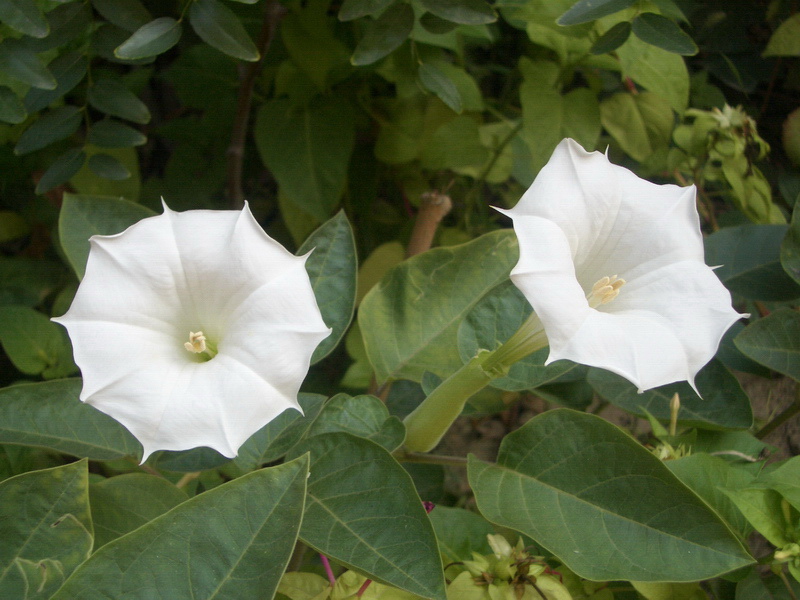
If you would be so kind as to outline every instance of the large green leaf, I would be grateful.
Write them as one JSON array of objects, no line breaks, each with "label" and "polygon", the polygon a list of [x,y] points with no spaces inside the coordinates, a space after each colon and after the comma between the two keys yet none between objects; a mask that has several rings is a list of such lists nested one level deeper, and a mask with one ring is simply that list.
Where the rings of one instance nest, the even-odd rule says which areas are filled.
[{"label": "large green leaf", "polygon": [[780,466],[760,476],[758,480],[760,484],[764,484],[777,491],[796,509],[800,512],[800,456],[795,456],[780,464]]},{"label": "large green leaf", "polygon": [[557,23],[563,26],[574,25],[592,21],[625,9],[633,5],[636,0],[579,0],[567,11],[558,18]]},{"label": "large green leaf", "polygon": [[118,422],[78,399],[83,382],[79,379],[65,379],[39,383],[22,384],[0,389],[0,442],[30,446],[41,446],[71,455],[98,460],[105,460],[121,458],[126,456],[141,457],[142,449],[136,439]]},{"label": "large green leaf", "polygon": [[625,43],[615,50],[622,68],[623,75],[631,78],[634,82],[652,92],[668,100],[671,106],[680,114],[688,107],[689,99],[689,74],[684,60],[681,56],[646,43],[631,35]]},{"label": "large green leaf", "polygon": [[351,58],[351,64],[358,66],[371,64],[386,56],[396,49],[406,41],[411,33],[414,25],[414,13],[410,4],[400,1],[395,3],[382,13],[374,22],[370,23],[364,35],[358,44]]},{"label": "large green leaf", "polygon": [[401,421],[396,416],[390,416],[385,404],[380,399],[370,395],[363,395],[352,397],[345,394],[337,394],[326,403],[321,413],[308,430],[307,435],[312,436],[336,432],[343,432],[374,441],[389,451],[394,451],[403,443],[405,436],[405,429]]},{"label": "large green leaf", "polygon": [[[532,308],[524,296],[510,280],[506,280],[483,297],[471,310],[458,328],[458,347],[462,361],[466,362],[477,354],[479,349],[493,350],[512,336],[532,313]],[[516,391],[528,390],[551,383],[575,367],[574,363],[564,360],[557,361],[547,367],[543,365],[549,353],[549,348],[544,348],[513,364],[507,376],[493,380],[490,385],[503,390]]]},{"label": "large green leaf", "polygon": [[80,148],[71,148],[54,160],[42,175],[34,190],[38,194],[42,194],[66,182],[78,173],[84,165],[86,158],[86,153]]},{"label": "large green leaf", "polygon": [[95,538],[94,548],[95,550],[109,542],[128,533],[165,513],[179,504],[187,500],[186,494],[164,478],[142,473],[130,473],[108,478],[90,485],[89,494]]},{"label": "large green leaf", "polygon": [[155,56],[166,51],[179,42],[182,32],[181,23],[170,17],[161,17],[144,25],[138,29],[126,40],[114,50],[114,55],[119,59],[134,60]]},{"label": "large green leaf", "polygon": [[775,301],[791,300],[800,297],[800,287],[784,270],[781,264],[781,243],[788,229],[787,225],[761,225],[750,224],[734,227],[724,228],[708,236],[705,241],[705,261],[712,267],[720,266],[714,271],[729,290],[745,298],[754,300]]},{"label": "large green leaf", "polygon": [[791,222],[781,244],[780,253],[780,262],[787,274],[798,284],[800,284],[800,204],[796,204],[792,216]]},{"label": "large green leaf", "polygon": [[505,281],[518,256],[516,238],[511,230],[502,230],[487,234],[463,245],[434,249],[407,260],[395,267],[366,295],[359,308],[359,322],[369,358],[380,381],[404,378],[420,382],[426,370],[445,378],[463,365],[457,349],[457,331],[461,322],[483,296]]},{"label": "large green leaf", "polygon": [[442,600],[446,598],[443,573],[434,532],[410,477],[385,449],[371,441],[344,433],[330,433],[309,438],[293,449],[292,455],[311,452],[311,462],[306,511],[300,536],[306,544],[373,579],[427,598]]},{"label": "large green leaf", "polygon": [[0,72],[4,72],[15,79],[37,88],[52,90],[57,87],[56,79],[35,52],[26,47],[22,41],[11,38],[6,38],[0,44]]},{"label": "large green leaf", "polygon": [[47,36],[49,32],[49,26],[42,12],[34,0],[0,0],[0,21],[20,33],[37,38],[41,38]]},{"label": "large green leaf", "polygon": [[236,15],[222,3],[215,0],[195,0],[191,5],[189,12],[189,19],[193,28],[200,38],[211,46],[232,57],[247,61],[257,61],[260,57],[259,52]]},{"label": "large green leaf", "polygon": [[88,100],[91,105],[98,110],[109,115],[118,117],[141,124],[149,123],[151,116],[149,110],[143,102],[119,80],[108,78],[96,80],[88,90]]},{"label": "large green leaf", "polygon": [[737,534],[743,539],[751,532],[752,528],[742,513],[722,490],[727,489],[739,489],[747,487],[753,481],[753,476],[745,470],[737,467],[722,458],[702,453],[698,453],[676,460],[670,460],[665,463],[671,471],[721,515]]},{"label": "large green leaf", "polygon": [[303,410],[302,414],[294,409],[287,409],[282,413],[249,438],[240,448],[237,456],[234,460],[237,466],[244,470],[253,470],[264,464],[280,459],[302,438],[319,414],[323,406],[325,399],[322,395],[301,393],[299,397],[299,402]]},{"label": "large green leaf", "polygon": [[492,553],[486,536],[495,533],[494,526],[478,514],[464,509],[444,506],[436,506],[430,514],[430,519],[436,533],[439,544],[439,549],[445,564],[454,563],[473,559],[472,552],[483,555]]},{"label": "large green leaf", "polygon": [[800,314],[794,310],[783,308],[749,325],[735,339],[735,345],[744,354],[753,360],[774,370],[800,381]]},{"label": "large green leaf", "polygon": [[632,20],[632,30],[635,35],[647,43],[676,54],[689,56],[694,55],[698,52],[698,48],[690,36],[683,31],[674,21],[662,15],[650,12],[643,12]]},{"label": "large green leaf", "polygon": [[76,598],[123,598],[148,600],[154,598],[272,598],[294,548],[303,512],[309,458],[302,457],[289,463],[253,472],[193,498],[128,534],[103,546],[72,575],[52,599],[57,600],[72,600]]},{"label": "large green leaf", "polygon": [[290,201],[322,222],[326,221],[338,202],[346,181],[348,165],[353,148],[355,135],[353,110],[349,103],[341,98],[332,96],[324,98],[319,97],[306,104],[298,105],[287,99],[276,99],[262,105],[257,116],[254,133],[256,143],[262,159],[279,183],[282,192]]},{"label": "large green leaf", "polygon": [[557,409],[535,417],[503,440],[496,465],[487,464],[470,455],[469,478],[481,513],[491,521],[527,534],[554,554],[579,576],[598,581],[617,580],[690,582],[717,576],[754,562],[743,546],[714,512],[687,488],[653,455],[620,429],[595,416],[566,409]]},{"label": "large green leaf", "polygon": [[46,379],[52,379],[75,374],[78,369],[72,358],[72,349],[65,330],[42,313],[29,307],[8,305],[0,307],[0,342],[8,357],[17,369],[28,375],[40,375]]},{"label": "large green leaf", "polygon": [[22,155],[41,149],[55,142],[68,137],[77,131],[82,119],[82,111],[77,107],[70,105],[66,105],[57,108],[43,115],[22,133],[14,149],[15,154]]},{"label": "large green leaf", "polygon": [[421,0],[421,5],[429,12],[447,21],[465,25],[480,25],[495,22],[498,18],[492,7],[483,0]]},{"label": "large green leaf", "polygon": [[[439,68],[435,65],[428,63],[423,63],[419,65],[418,72],[419,80],[423,87],[437,96],[450,108],[457,113],[461,113],[463,109],[463,102],[459,91],[454,82]],[[474,120],[469,120],[473,125],[477,125]],[[440,130],[448,126],[450,124],[445,124]]]},{"label": "large green leaf", "polygon": [[661,420],[670,420],[669,402],[675,393],[679,393],[681,405],[679,419],[683,424],[715,429],[727,428],[746,429],[752,425],[753,414],[748,397],[735,377],[719,361],[713,360],[698,373],[695,383],[702,396],[697,395],[687,382],[673,383],[639,393],[636,386],[620,376],[601,369],[591,369],[587,379],[598,395],[611,403],[639,416],[651,415]]},{"label": "large green leaf", "polygon": [[89,62],[87,56],[78,52],[67,52],[60,55],[48,64],[48,68],[56,79],[57,85],[55,89],[50,90],[32,87],[25,96],[24,101],[25,109],[30,113],[38,111],[48,106],[54,101],[62,97],[76,86],[86,75]]},{"label": "large green leaf", "polygon": [[89,507],[87,462],[81,461],[64,466],[26,473],[7,479],[0,484],[0,597],[9,599],[48,598],[73,571],[76,567],[87,559],[92,549],[92,524]]},{"label": "large green leaf", "polygon": [[326,356],[336,347],[351,323],[355,307],[357,264],[355,241],[349,222],[344,212],[341,211],[310,235],[298,250],[297,254],[302,255],[311,252],[306,265],[316,299],[324,321],[334,331],[317,346],[311,360],[312,364],[317,362]]},{"label": "large green leaf", "polygon": [[128,227],[144,218],[156,215],[153,211],[145,207],[120,198],[71,194],[65,194],[59,219],[59,238],[64,253],[79,279],[83,278],[90,248],[89,239],[92,235],[110,235],[122,232]]}]

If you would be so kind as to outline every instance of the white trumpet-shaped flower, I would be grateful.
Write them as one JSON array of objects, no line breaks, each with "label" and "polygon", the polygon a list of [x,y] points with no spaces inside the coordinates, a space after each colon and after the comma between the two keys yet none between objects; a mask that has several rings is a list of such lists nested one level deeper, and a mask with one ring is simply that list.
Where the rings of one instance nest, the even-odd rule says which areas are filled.
[{"label": "white trumpet-shaped flower", "polygon": [[520,249],[520,258],[510,277],[532,305],[545,330],[550,349],[548,364],[560,358],[602,368],[623,376],[643,390],[686,379],[693,387],[696,374],[715,354],[724,332],[742,316],[732,308],[730,294],[704,261],[703,243],[695,201],[695,188],[653,184],[612,163],[602,153],[586,151],[569,138],[560,143],[527,192],[513,209],[503,212],[512,218]]},{"label": "white trumpet-shaped flower", "polygon": [[182,450],[200,446],[212,447],[227,457],[233,457],[246,439],[289,407],[300,410],[296,395],[306,375],[314,349],[330,332],[322,319],[305,267],[306,258],[292,255],[263,231],[246,205],[242,211],[193,210],[177,214],[164,206],[164,214],[144,219],[117,235],[92,237],[86,272],[69,311],[56,321],[67,327],[84,380],[80,399],[118,420],[137,437],[144,447],[143,462],[154,450]]}]

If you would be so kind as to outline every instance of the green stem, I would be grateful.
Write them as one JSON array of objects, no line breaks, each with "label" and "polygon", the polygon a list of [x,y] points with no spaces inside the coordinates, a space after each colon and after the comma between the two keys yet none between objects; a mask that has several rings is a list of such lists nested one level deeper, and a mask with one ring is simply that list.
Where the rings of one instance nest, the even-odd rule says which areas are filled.
[{"label": "green stem", "polygon": [[477,355],[437,387],[404,421],[407,433],[405,444],[406,449],[412,452],[428,452],[434,448],[462,411],[468,399],[487,385],[494,379],[506,375],[511,365],[523,358],[547,345],[547,339],[539,318],[532,314],[508,341],[494,351],[480,350]]},{"label": "green stem", "polygon": [[764,439],[771,433],[790,419],[800,412],[800,385],[797,385],[795,389],[795,395],[794,402],[782,412],[763,427],[754,436],[759,439]]},{"label": "green stem", "polygon": [[463,457],[430,454],[411,452],[400,450],[392,455],[400,462],[431,464],[446,466],[458,466],[462,467],[467,465],[467,459]]},{"label": "green stem", "polygon": [[406,449],[413,452],[428,452],[434,448],[462,411],[467,401],[471,396],[485,387],[495,377],[483,369],[483,361],[491,354],[483,350],[442,383],[410,414],[404,420],[407,432],[405,444]]}]

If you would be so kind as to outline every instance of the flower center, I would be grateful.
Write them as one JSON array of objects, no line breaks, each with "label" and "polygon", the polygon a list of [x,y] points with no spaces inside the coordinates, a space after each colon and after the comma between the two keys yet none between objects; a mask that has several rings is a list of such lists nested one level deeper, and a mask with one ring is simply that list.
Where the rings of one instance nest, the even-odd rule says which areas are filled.
[{"label": "flower center", "polygon": [[602,304],[606,304],[616,298],[619,293],[620,288],[625,284],[625,280],[617,277],[617,275],[606,276],[597,281],[593,286],[591,291],[587,298],[590,308],[596,308]]},{"label": "flower center", "polygon": [[185,349],[193,354],[202,355],[204,360],[209,360],[217,354],[217,350],[214,344],[209,341],[203,333],[202,331],[194,332],[190,332],[189,341],[184,343]]}]

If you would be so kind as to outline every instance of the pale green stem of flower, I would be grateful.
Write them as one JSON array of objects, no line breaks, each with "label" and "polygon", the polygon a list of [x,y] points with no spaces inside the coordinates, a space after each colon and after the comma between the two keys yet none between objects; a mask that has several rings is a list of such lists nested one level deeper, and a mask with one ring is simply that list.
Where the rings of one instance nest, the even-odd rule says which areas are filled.
[{"label": "pale green stem of flower", "polygon": [[[404,420],[407,433],[405,444],[406,449],[412,452],[428,452],[434,448],[462,411],[468,399],[495,379],[506,375],[513,364],[547,345],[548,341],[541,321],[534,312],[506,342],[494,351],[482,350],[459,370],[444,381]],[[614,275],[603,277],[595,283],[587,297],[590,308],[595,308],[616,298],[626,281]]]},{"label": "pale green stem of flower", "polygon": [[427,452],[433,449],[463,410],[468,399],[487,385],[494,379],[506,375],[511,365],[528,355],[546,346],[547,339],[540,321],[536,315],[532,315],[507,342],[494,351],[481,350],[478,354],[436,388],[404,421],[407,432],[405,444],[406,449],[413,452]]}]

